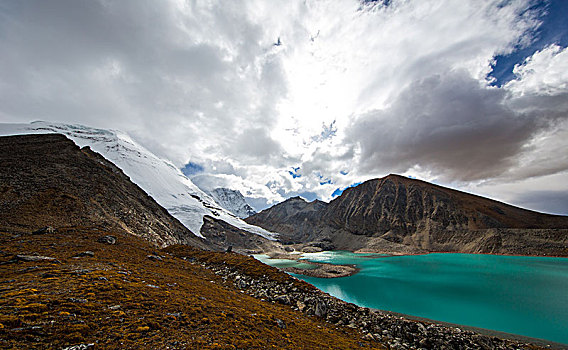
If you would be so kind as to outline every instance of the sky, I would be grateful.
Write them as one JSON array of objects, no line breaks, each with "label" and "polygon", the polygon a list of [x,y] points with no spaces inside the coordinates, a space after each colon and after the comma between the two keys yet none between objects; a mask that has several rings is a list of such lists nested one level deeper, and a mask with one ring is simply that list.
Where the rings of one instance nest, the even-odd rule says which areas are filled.
[{"label": "sky", "polygon": [[0,121],[12,123],[41,120],[123,130],[160,157],[170,159],[202,189],[225,187],[239,190],[256,209],[261,209],[295,195],[329,201],[348,187],[373,178],[396,173],[485,196],[530,209],[568,215],[568,24],[568,2],[563,0],[536,1],[526,0],[247,0],[220,1],[148,0],[72,0],[18,1],[0,0]]}]

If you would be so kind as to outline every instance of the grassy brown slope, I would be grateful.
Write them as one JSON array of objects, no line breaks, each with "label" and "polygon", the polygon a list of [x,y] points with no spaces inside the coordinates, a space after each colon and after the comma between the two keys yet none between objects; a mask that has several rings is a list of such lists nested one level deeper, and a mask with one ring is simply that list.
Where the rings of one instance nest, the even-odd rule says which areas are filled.
[{"label": "grassy brown slope", "polygon": [[[292,310],[287,306],[265,302],[242,293],[231,283],[224,283],[222,279],[199,264],[177,258],[174,254],[193,257],[203,261],[223,263],[246,270],[250,274],[266,275],[278,280],[292,280],[300,288],[314,288],[251,258],[233,253],[206,252],[183,246],[169,248],[172,254],[166,251],[157,251],[145,241],[125,233],[113,233],[118,239],[115,246],[97,242],[97,238],[108,233],[95,228],[61,228],[54,234],[35,235],[4,230],[0,232],[1,253],[0,258],[0,348],[60,348],[68,345],[93,343],[102,348],[159,348],[232,349],[305,348],[316,349],[357,348],[362,346],[360,333],[347,328],[339,328]],[[35,254],[57,258],[58,262],[29,262],[13,261],[16,254]],[[72,257],[87,250],[93,252],[94,256]],[[150,260],[147,255],[161,255],[162,260]],[[278,327],[278,320],[283,321],[287,328]]]}]

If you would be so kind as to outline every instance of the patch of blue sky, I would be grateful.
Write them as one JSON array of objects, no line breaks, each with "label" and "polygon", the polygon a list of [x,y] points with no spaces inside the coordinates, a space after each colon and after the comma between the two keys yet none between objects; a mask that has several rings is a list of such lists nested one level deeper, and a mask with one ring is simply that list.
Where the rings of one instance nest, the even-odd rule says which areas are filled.
[{"label": "patch of blue sky", "polygon": [[356,182],[342,189],[338,188],[335,190],[334,191],[331,196],[334,198],[341,195],[347,188],[349,188],[357,186],[363,182]]},{"label": "patch of blue sky", "polygon": [[187,164],[182,168],[181,169],[182,173],[187,176],[191,176],[202,172],[204,171],[204,167],[196,163],[190,162]]},{"label": "patch of blue sky", "polygon": [[526,47],[519,47],[510,54],[497,56],[495,64],[489,77],[495,79],[492,84],[495,86],[500,87],[515,78],[513,71],[514,66],[518,64],[522,64],[527,58],[532,56],[537,51],[539,51],[550,45],[555,44],[564,47],[568,47],[568,1],[564,0],[547,0],[543,1],[535,1],[533,5],[529,10],[541,12],[540,19],[542,23],[539,27],[533,34],[534,39],[530,45]]},{"label": "patch of blue sky", "polygon": [[292,167],[292,171],[288,171],[288,172],[292,177],[293,178],[298,178],[302,176],[303,175],[299,174],[300,167]]}]

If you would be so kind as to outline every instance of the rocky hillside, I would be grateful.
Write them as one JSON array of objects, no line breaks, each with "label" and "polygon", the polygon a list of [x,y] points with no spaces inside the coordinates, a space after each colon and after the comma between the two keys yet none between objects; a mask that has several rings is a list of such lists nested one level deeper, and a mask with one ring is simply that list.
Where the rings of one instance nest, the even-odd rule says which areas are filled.
[{"label": "rocky hillside", "polygon": [[118,230],[132,233],[160,246],[178,243],[184,243],[206,248],[206,242],[193,234],[129,179],[121,170],[87,147],[81,149],[63,135],[52,134],[50,135],[29,135],[0,137],[0,157],[2,165],[0,171],[0,221],[5,228],[30,230],[32,231],[44,226],[62,227],[97,226],[109,231]]},{"label": "rocky hillside", "polygon": [[210,216],[222,220],[233,226],[268,239],[272,239],[273,234],[263,229],[248,224],[217,204],[215,200],[201,190],[171,162],[157,156],[134,140],[127,134],[117,130],[99,129],[86,126],[37,121],[29,124],[6,124],[0,123],[0,135],[41,134],[59,133],[64,135],[81,147],[88,146],[94,151],[100,154],[119,168],[134,182],[198,237],[205,238],[201,232],[204,216]]},{"label": "rocky hillside", "polygon": [[413,253],[428,251],[438,251],[540,255],[541,254],[568,256],[568,217],[543,214],[519,208],[496,201],[424,182],[390,174],[385,178],[370,180],[347,190],[340,196],[329,203],[316,202],[308,203],[299,198],[293,198],[246,219],[250,223],[281,233],[281,240],[285,243],[311,242],[311,246],[325,246],[329,248],[355,250],[361,249],[380,252]]},{"label": "rocky hillside", "polygon": [[255,234],[234,227],[220,220],[224,225],[208,226],[201,234],[205,239],[196,236],[147,194],[117,167],[87,146],[80,148],[65,136],[57,134],[43,134],[0,137],[0,221],[4,227],[32,231],[46,226],[63,227],[96,226],[109,231],[125,231],[139,236],[159,246],[175,244],[187,244],[205,249],[224,250],[231,246],[238,250],[258,249],[265,245],[272,246],[273,242]]},{"label": "rocky hillside", "polygon": [[241,218],[245,218],[255,214],[256,212],[246,201],[243,195],[239,191],[226,188],[217,188],[209,192],[209,195],[222,207],[232,213]]}]

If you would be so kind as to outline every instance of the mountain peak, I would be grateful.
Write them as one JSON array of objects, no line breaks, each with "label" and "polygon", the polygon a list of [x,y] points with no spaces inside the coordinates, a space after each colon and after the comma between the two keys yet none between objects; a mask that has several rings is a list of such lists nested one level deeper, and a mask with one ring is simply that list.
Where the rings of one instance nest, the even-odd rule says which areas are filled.
[{"label": "mountain peak", "polygon": [[237,216],[244,219],[245,218],[255,214],[256,212],[246,201],[245,197],[241,193],[240,191],[227,188],[217,188],[209,192],[209,193],[221,207],[231,212]]},{"label": "mountain peak", "polygon": [[[251,223],[279,233],[281,241],[309,243],[329,237],[336,249],[353,250],[363,249],[367,251],[411,253],[435,251],[532,255],[566,255],[568,217],[556,216],[534,212],[482,197],[394,174],[385,177],[369,180],[346,190],[328,204],[318,206],[316,202],[307,203],[296,199],[291,199],[246,219]],[[546,244],[541,237],[547,236]]]}]

